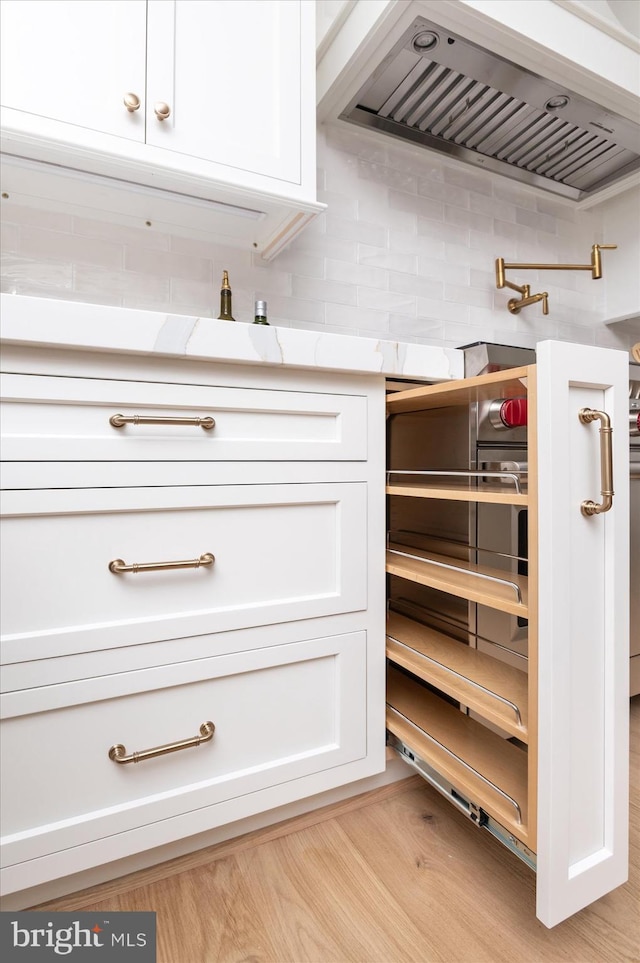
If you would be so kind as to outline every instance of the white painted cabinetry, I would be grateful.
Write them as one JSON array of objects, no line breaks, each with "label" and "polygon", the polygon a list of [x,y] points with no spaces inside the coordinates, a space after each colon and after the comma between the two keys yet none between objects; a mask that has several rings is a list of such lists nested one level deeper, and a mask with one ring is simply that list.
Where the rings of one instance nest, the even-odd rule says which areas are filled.
[{"label": "white painted cabinetry", "polygon": [[[628,532],[627,357],[621,352],[550,342],[539,345],[535,366],[399,391],[394,379],[386,401],[390,459],[385,513],[385,376],[323,370],[207,362],[146,351],[117,315],[96,307],[94,317],[114,320],[111,350],[73,346],[70,310],[50,305],[37,318],[8,323],[3,355],[2,470],[2,886],[17,901],[36,887],[173,844],[299,800],[379,774],[385,767],[385,703],[387,742],[480,827],[484,827],[537,871],[537,913],[550,927],[625,881],[628,855]],[[443,476],[455,424],[467,444],[472,406],[526,395],[529,403],[527,479],[521,489]],[[527,573],[500,558],[495,570],[472,541],[458,540],[452,556],[435,547],[455,506],[527,511]],[[430,627],[414,593],[424,590],[454,601],[528,623],[528,664],[515,666],[488,637],[474,649],[468,624],[461,635]],[[584,407],[609,414],[613,428],[613,508],[586,516],[580,504],[605,490],[598,425],[578,418]],[[398,459],[408,452],[433,478],[407,478]],[[212,321],[211,344],[245,330]],[[391,526],[386,563],[390,610],[385,613],[385,534],[386,517],[406,523]],[[53,313],[64,330],[51,335],[41,321]],[[6,311],[16,321],[22,309],[7,298]],[[385,614],[389,681],[385,699]],[[182,741],[192,744],[177,751],[155,753]],[[406,550],[416,532],[423,542]]]},{"label": "white painted cabinetry", "polygon": [[145,88],[146,0],[130,0],[120,3],[102,0],[90,3],[80,3],[67,0],[11,0],[1,6],[2,59],[0,66],[2,106],[42,119],[72,125],[78,128],[144,142],[144,107],[130,113],[124,106],[123,97],[130,92],[140,99]]},{"label": "white painted cabinetry", "polygon": [[[270,257],[322,207],[315,200],[314,6],[305,0],[218,0],[214,4],[191,0],[100,0],[86,3],[66,0],[8,0],[2,4],[2,106],[3,150],[9,155],[53,162],[66,168],[112,179],[94,183],[94,190],[83,204],[126,209],[126,183],[151,186],[228,206],[225,210],[211,207],[209,232],[260,250]],[[26,169],[15,162],[8,164],[5,191],[30,196],[64,191],[65,179],[51,171]],[[170,215],[147,199],[148,218],[162,220]],[[172,213],[188,224],[189,205]],[[192,211],[193,226],[206,231],[205,222]]]},{"label": "white painted cabinetry", "polygon": [[[5,894],[23,890],[139,853],[381,772],[384,767],[383,670],[383,568],[369,563],[383,548],[383,379],[260,369],[110,357],[62,351],[49,353],[43,373],[37,352],[7,350],[2,405],[3,467],[2,880]],[[140,754],[185,740],[195,744],[139,761]],[[110,757],[109,750],[118,744],[135,765]],[[202,725],[212,722],[213,736],[196,744]]]}]

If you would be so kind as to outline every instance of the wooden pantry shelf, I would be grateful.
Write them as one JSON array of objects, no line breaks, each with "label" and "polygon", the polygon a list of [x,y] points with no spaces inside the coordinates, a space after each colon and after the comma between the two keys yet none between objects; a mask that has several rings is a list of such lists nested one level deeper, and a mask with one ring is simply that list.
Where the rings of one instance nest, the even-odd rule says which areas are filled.
[{"label": "wooden pantry shelf", "polygon": [[386,403],[388,415],[406,412],[453,406],[465,406],[478,401],[502,398],[521,397],[526,394],[528,377],[533,366],[523,366],[476,377],[414,388],[388,395]]},{"label": "wooden pantry shelf", "polygon": [[419,757],[433,767],[461,793],[495,819],[528,846],[527,813],[527,753],[520,749],[430,692],[418,683],[390,666],[387,681],[387,729]]},{"label": "wooden pantry shelf", "polygon": [[504,571],[400,544],[392,543],[387,548],[386,572],[477,603],[524,618],[528,618],[528,581],[526,576],[508,573]]},{"label": "wooden pantry shelf", "polygon": [[389,612],[387,620],[387,658],[475,711],[485,719],[524,743],[528,742],[528,678],[526,673],[422,624],[395,612]]},{"label": "wooden pantry shelf", "polygon": [[[486,488],[472,487],[468,484],[442,484],[406,481],[392,481],[386,488],[386,494],[391,495],[483,503],[528,506],[528,493]],[[392,477],[396,473],[390,472]]]}]

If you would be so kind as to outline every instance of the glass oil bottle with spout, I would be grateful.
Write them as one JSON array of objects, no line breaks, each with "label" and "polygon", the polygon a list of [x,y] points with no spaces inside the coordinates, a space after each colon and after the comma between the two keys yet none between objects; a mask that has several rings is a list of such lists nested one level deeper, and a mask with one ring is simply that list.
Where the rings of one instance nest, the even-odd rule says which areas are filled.
[{"label": "glass oil bottle with spout", "polygon": [[224,269],[220,294],[220,309],[219,320],[235,321],[232,314],[232,293],[229,282],[228,271]]}]

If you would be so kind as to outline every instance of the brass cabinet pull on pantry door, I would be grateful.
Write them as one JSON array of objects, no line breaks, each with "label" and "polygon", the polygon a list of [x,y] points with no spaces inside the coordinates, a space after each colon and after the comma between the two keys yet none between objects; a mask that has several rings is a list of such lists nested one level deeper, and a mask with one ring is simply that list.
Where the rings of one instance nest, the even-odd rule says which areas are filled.
[{"label": "brass cabinet pull on pantry door", "polygon": [[583,500],[581,504],[581,511],[583,515],[588,516],[605,513],[611,509],[614,495],[613,484],[612,435],[612,429],[610,419],[606,412],[583,407],[578,414],[580,422],[584,424],[588,424],[596,420],[601,420],[601,426],[599,430],[600,438],[601,484],[602,503],[598,504],[589,499]]}]

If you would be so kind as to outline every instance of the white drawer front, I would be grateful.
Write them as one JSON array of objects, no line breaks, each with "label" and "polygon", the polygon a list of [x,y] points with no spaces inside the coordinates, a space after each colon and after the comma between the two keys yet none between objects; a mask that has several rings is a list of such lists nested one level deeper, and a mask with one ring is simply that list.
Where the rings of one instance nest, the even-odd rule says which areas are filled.
[{"label": "white drawer front", "polygon": [[[5,562],[2,569],[3,624],[2,655],[4,662],[17,662],[101,649],[366,609],[367,495],[365,483],[173,487],[5,492],[3,499],[2,539]],[[207,552],[216,556],[213,566],[176,570],[113,574],[108,563],[119,559],[128,564],[197,559]]]},{"label": "white drawer front", "polygon": [[[219,823],[214,810],[207,814],[205,808],[359,759],[366,755],[366,633],[356,632],[235,654],[14,693],[2,697],[3,780],[2,785],[2,863],[10,877],[11,865],[102,839],[110,846],[115,835],[189,812],[192,826],[178,835],[200,832]],[[212,721],[216,728],[211,741],[137,763],[119,764],[109,758],[109,748],[121,743],[129,754],[196,736],[202,722]]]},{"label": "white drawer front", "polygon": [[[245,388],[233,388],[7,374],[2,376],[2,432],[5,461],[108,461],[291,460],[364,460],[367,456],[367,399],[363,396]],[[216,426],[208,430],[197,425],[129,424],[114,428],[109,419],[118,414],[128,417],[213,418]]]}]

